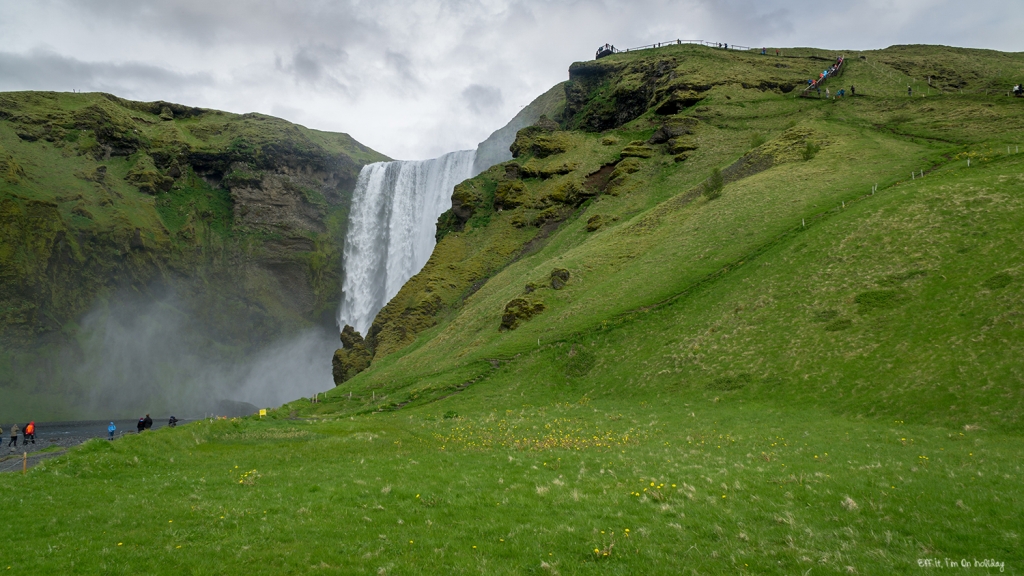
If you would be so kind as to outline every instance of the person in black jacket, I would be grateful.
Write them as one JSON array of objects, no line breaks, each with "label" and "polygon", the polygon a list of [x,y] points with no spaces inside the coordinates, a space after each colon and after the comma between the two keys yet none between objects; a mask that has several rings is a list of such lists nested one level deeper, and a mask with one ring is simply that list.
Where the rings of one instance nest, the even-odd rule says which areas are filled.
[{"label": "person in black jacket", "polygon": [[137,424],[137,429],[138,433],[141,433],[145,428],[145,418],[140,418]]},{"label": "person in black jacket", "polygon": [[153,424],[153,421],[149,414],[147,414],[144,419],[144,426],[146,430],[152,429],[151,428]]}]

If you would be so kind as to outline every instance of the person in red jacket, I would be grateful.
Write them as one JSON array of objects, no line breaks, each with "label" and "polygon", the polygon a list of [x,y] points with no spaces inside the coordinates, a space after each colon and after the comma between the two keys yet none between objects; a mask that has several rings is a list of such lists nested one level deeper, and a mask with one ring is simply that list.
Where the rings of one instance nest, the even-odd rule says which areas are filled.
[{"label": "person in red jacket", "polygon": [[28,441],[31,439],[32,443],[35,444],[35,425],[34,421],[30,421],[24,429],[24,442],[27,446]]}]

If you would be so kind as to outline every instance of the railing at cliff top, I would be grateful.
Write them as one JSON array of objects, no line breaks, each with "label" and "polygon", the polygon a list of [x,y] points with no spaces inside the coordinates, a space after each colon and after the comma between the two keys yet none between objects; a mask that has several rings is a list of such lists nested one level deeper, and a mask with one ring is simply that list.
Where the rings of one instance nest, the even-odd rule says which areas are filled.
[{"label": "railing at cliff top", "polygon": [[663,47],[671,45],[692,44],[696,44],[723,49],[747,51],[755,49],[751,47],[712,42],[701,40],[687,40],[677,39],[663,42],[658,42],[653,44],[623,49],[612,49],[612,53],[622,53]]}]

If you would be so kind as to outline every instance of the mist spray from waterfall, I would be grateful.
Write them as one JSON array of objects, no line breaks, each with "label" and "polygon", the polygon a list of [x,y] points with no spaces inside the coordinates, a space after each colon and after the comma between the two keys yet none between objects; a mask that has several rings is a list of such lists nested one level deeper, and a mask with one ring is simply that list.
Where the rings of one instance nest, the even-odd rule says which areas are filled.
[{"label": "mist spray from waterfall", "polygon": [[429,258],[435,245],[436,222],[439,216],[451,207],[451,198],[454,186],[473,175],[475,150],[451,152],[435,159],[420,161],[396,161],[370,164],[362,168],[354,192],[343,256],[344,279],[338,321],[339,327],[349,324],[365,336],[376,315],[410,278],[421,270]]}]

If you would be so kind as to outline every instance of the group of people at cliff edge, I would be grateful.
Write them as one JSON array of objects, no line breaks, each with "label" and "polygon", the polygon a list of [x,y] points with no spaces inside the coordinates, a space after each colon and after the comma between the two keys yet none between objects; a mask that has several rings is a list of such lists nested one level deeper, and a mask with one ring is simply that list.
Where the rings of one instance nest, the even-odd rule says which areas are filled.
[{"label": "group of people at cliff edge", "polygon": [[[7,446],[12,449],[17,446],[19,432],[22,432],[23,441],[23,445],[27,445],[30,441],[35,445],[36,429],[35,421],[32,421],[20,428],[17,424],[13,424],[10,430],[10,440]],[[0,436],[1,438],[4,430],[0,427]]]}]

